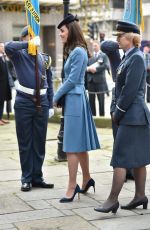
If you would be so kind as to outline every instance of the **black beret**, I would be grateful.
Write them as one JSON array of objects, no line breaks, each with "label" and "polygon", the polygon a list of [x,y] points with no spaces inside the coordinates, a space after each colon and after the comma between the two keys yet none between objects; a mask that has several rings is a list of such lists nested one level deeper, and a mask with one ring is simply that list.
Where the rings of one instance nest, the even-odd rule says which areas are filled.
[{"label": "black beret", "polygon": [[59,29],[64,25],[68,24],[74,21],[79,21],[79,18],[78,20],[77,15],[75,16],[71,14],[68,14],[59,24],[57,27]]},{"label": "black beret", "polygon": [[116,30],[118,31],[114,32],[113,31],[113,35],[117,35],[116,36],[120,34],[121,32],[128,33],[132,32],[135,33],[140,34],[140,31],[137,25],[134,23],[123,21],[118,21],[116,26]]},{"label": "black beret", "polygon": [[26,26],[22,29],[21,36],[22,37],[24,37],[28,35],[28,26]]}]

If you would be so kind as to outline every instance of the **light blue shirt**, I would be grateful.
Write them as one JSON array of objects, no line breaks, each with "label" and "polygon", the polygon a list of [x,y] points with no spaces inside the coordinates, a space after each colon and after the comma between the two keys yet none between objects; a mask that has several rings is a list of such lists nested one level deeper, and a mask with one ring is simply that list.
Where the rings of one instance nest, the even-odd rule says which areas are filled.
[{"label": "light blue shirt", "polygon": [[125,56],[126,56],[136,47],[133,47],[129,49],[125,52]]}]

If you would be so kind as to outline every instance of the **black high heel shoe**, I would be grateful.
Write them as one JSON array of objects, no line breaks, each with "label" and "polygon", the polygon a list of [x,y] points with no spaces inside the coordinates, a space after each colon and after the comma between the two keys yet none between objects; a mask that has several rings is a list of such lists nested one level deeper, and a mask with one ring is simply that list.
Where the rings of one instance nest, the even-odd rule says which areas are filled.
[{"label": "black high heel shoe", "polygon": [[93,187],[95,193],[95,181],[91,178],[86,185],[85,188],[80,190],[80,194],[81,193],[83,194],[87,192],[90,187]]},{"label": "black high heel shoe", "polygon": [[72,202],[76,194],[78,193],[78,199],[80,199],[80,193],[79,195],[80,189],[80,188],[78,184],[77,183],[73,196],[71,198],[63,197],[62,200],[61,198],[59,202],[61,203],[65,203]]},{"label": "black high heel shoe", "polygon": [[116,202],[116,203],[111,206],[112,207],[105,208],[101,207],[97,208],[94,208],[95,211],[105,213],[111,212],[115,214],[117,211],[119,207],[119,202]]},{"label": "black high heel shoe", "polygon": [[139,200],[134,202],[134,200],[132,203],[132,201],[128,204],[124,206],[121,206],[121,209],[129,210],[134,209],[139,206],[142,205],[143,205],[143,209],[147,209],[148,202],[148,198],[146,196],[144,197],[143,198]]}]

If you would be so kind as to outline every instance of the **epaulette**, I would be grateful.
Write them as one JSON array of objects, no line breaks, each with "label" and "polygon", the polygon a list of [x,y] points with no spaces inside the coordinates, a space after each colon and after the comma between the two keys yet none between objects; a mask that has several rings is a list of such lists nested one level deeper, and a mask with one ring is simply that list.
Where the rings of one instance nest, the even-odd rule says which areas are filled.
[{"label": "epaulette", "polygon": [[42,53],[43,58],[44,56],[45,68],[48,69],[49,69],[51,65],[52,60],[51,59],[51,58],[48,54],[44,53]]}]

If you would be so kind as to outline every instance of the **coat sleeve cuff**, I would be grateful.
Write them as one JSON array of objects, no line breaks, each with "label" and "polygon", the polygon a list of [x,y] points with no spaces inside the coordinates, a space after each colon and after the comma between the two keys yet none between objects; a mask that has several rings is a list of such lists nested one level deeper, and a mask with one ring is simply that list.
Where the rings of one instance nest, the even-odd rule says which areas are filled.
[{"label": "coat sleeve cuff", "polygon": [[117,121],[120,121],[121,119],[124,115],[126,111],[121,108],[117,105],[116,106],[115,112],[114,116]]}]

